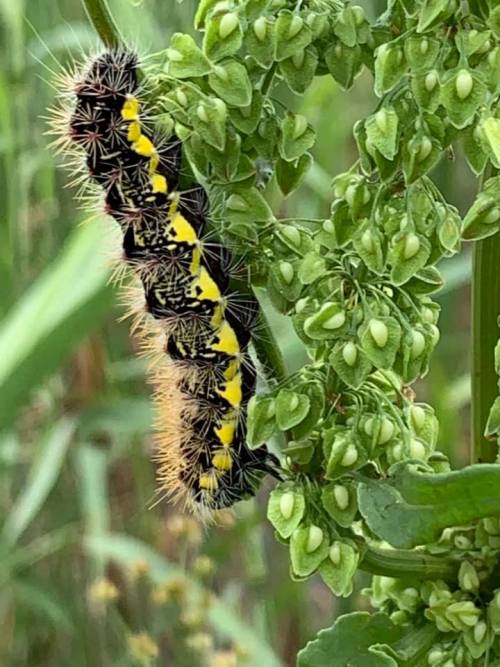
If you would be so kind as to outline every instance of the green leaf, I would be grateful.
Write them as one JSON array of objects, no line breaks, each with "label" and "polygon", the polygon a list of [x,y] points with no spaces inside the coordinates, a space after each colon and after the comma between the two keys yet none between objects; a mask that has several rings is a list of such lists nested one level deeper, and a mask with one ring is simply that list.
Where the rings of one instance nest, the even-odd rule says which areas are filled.
[{"label": "green leaf", "polygon": [[466,467],[462,470],[439,474],[428,472],[421,465],[401,463],[392,466],[388,480],[366,480],[358,485],[358,505],[361,513],[374,533],[395,547],[411,548],[417,545],[435,542],[444,528],[467,524],[474,520],[500,513],[500,498],[498,491],[500,480],[500,464],[480,464]]},{"label": "green leaf", "polygon": [[168,61],[168,71],[171,76],[181,79],[204,76],[211,71],[211,65],[209,61],[190,35],[180,33],[176,33],[171,37],[170,46],[167,51]]},{"label": "green leaf", "polygon": [[209,98],[201,102],[190,110],[190,120],[194,130],[198,133],[202,140],[221,152],[225,149],[226,137],[226,127],[227,109],[225,103],[219,98]]},{"label": "green leaf", "polygon": [[361,346],[369,359],[378,369],[390,369],[394,362],[399,347],[401,336],[401,328],[397,320],[391,317],[378,317],[371,319],[365,323],[361,336]]},{"label": "green leaf", "polygon": [[356,573],[359,560],[359,554],[350,544],[340,541],[336,541],[330,546],[329,556],[321,564],[319,572],[323,580],[335,595],[342,597],[349,597],[353,589],[353,578]]},{"label": "green leaf", "polygon": [[361,467],[367,462],[367,455],[358,438],[354,432],[349,430],[339,430],[337,426],[323,431],[322,436],[323,452],[327,462],[325,475],[326,479],[335,480],[350,471]]},{"label": "green leaf", "polygon": [[367,267],[372,271],[378,275],[382,275],[385,268],[385,263],[384,244],[385,238],[377,225],[367,218],[362,224],[358,224],[357,228],[352,239],[354,247]]},{"label": "green leaf", "polygon": [[463,128],[469,124],[473,119],[478,109],[483,103],[488,90],[481,78],[473,71],[463,68],[457,68],[448,72],[442,83],[440,90],[440,99],[441,103],[446,109],[449,119],[454,126],[459,129]]},{"label": "green leaf", "polygon": [[307,577],[317,570],[323,560],[328,556],[329,546],[327,535],[322,529],[316,526],[306,526],[298,528],[292,533],[290,543],[290,554],[293,572],[300,577]]},{"label": "green leaf", "polygon": [[203,42],[203,50],[208,59],[214,61],[218,61],[232,55],[238,51],[242,45],[243,33],[240,20],[235,12],[226,12],[211,16],[208,22]]},{"label": "green leaf", "polygon": [[416,72],[428,72],[433,66],[438,56],[441,44],[438,40],[427,35],[413,35],[404,40],[404,47],[406,59],[412,70]]},{"label": "green leaf", "polygon": [[208,80],[210,86],[215,93],[229,105],[240,107],[247,107],[251,104],[252,89],[246,68],[241,64],[234,60],[228,60],[219,63],[209,75]]},{"label": "green leaf", "polygon": [[325,302],[317,312],[307,318],[304,323],[304,330],[307,336],[315,340],[320,340],[335,339],[346,330],[348,325],[345,311],[341,304],[333,302]]},{"label": "green leaf", "polygon": [[310,28],[299,15],[288,10],[284,10],[279,13],[276,23],[276,49],[275,58],[278,62],[290,57],[303,51],[312,40],[312,32]]},{"label": "green leaf", "polygon": [[375,80],[374,89],[377,96],[381,97],[395,86],[405,74],[408,67],[403,49],[399,44],[389,43],[384,43],[378,47],[376,51],[375,68]]},{"label": "green leaf", "polygon": [[24,487],[6,518],[3,528],[3,535],[7,542],[14,544],[36,516],[57,480],[75,429],[74,420],[64,419],[54,425],[40,445],[30,470],[29,476]]},{"label": "green leaf", "polygon": [[356,77],[361,71],[363,64],[360,46],[349,47],[339,42],[337,44],[333,44],[328,47],[325,53],[325,61],[328,69],[333,77],[345,91],[351,88]]},{"label": "green leaf", "polygon": [[273,64],[276,47],[276,26],[275,22],[263,16],[261,16],[252,24],[247,27],[245,34],[245,47],[248,52],[256,61],[261,67],[268,68]]},{"label": "green leaf", "polygon": [[387,160],[392,161],[397,153],[398,149],[398,144],[397,140],[398,134],[398,117],[394,109],[385,106],[374,115],[368,118],[365,124],[367,139]]},{"label": "green leaf", "polygon": [[356,489],[352,482],[341,479],[336,483],[332,483],[327,485],[322,488],[321,496],[322,504],[326,511],[334,520],[338,524],[346,528],[350,527],[357,513],[357,496]]},{"label": "green leaf", "polygon": [[479,132],[475,126],[471,124],[471,126],[463,130],[460,135],[465,156],[466,159],[469,166],[476,176],[479,176],[483,171],[487,161],[488,157],[482,146],[479,136]]},{"label": "green leaf", "polygon": [[323,257],[318,252],[318,250],[312,250],[305,255],[301,261],[298,275],[299,279],[303,285],[310,285],[327,272],[326,263]]},{"label": "green leaf", "polygon": [[308,150],[312,147],[315,141],[315,134],[313,129],[308,125],[307,120],[303,115],[287,112],[281,123],[281,139],[279,147],[281,157],[287,161],[291,161],[300,157]]},{"label": "green leaf", "polygon": [[480,129],[485,142],[497,167],[500,166],[500,119],[492,117],[490,117],[481,124]]},{"label": "green leaf", "polygon": [[365,353],[352,341],[344,341],[336,343],[328,359],[332,367],[344,383],[354,389],[359,388],[372,370],[372,364]]},{"label": "green leaf", "polygon": [[79,227],[74,231],[61,255],[36,281],[4,319],[0,331],[0,430],[12,424],[19,409],[26,404],[31,391],[51,373],[55,372],[67,357],[84,338],[93,331],[110,311],[112,302],[112,292],[108,284],[109,268],[103,258],[104,245],[102,231],[98,224],[87,224]]},{"label": "green leaf", "polygon": [[382,642],[389,645],[398,641],[403,635],[403,627],[394,625],[387,615],[380,612],[373,614],[365,612],[355,612],[340,617],[331,628],[321,630],[314,641],[309,642],[299,653],[297,660],[297,667],[354,667],[397,667],[397,663],[393,658],[379,652],[370,651],[371,647]]},{"label": "green leaf", "polygon": [[500,397],[497,397],[494,402],[491,408],[485,429],[484,433],[486,438],[496,435],[500,435]]},{"label": "green leaf", "polygon": [[275,416],[275,406],[273,398],[265,397],[254,395],[250,400],[248,406],[248,423],[247,442],[252,449],[261,445],[271,438],[277,427]]},{"label": "green leaf", "polygon": [[391,266],[391,282],[395,285],[399,286],[405,283],[422,268],[424,267],[431,252],[431,246],[428,240],[421,236],[410,231],[408,232],[401,232],[397,234],[392,238],[388,254],[388,262]]},{"label": "green leaf", "polygon": [[245,134],[252,134],[256,129],[261,117],[263,98],[262,94],[258,91],[253,91],[252,99],[249,105],[243,108],[233,108],[229,110],[230,118],[236,129]]},{"label": "green leaf", "polygon": [[314,47],[310,46],[303,51],[280,62],[280,71],[289,87],[294,92],[298,94],[304,94],[309,87],[315,75],[318,62],[318,52]]},{"label": "green leaf", "polygon": [[231,193],[225,201],[225,211],[224,215],[233,222],[250,222],[254,226],[263,224],[272,220],[273,216],[272,210],[260,192],[254,187],[237,186],[231,189]]},{"label": "green leaf", "polygon": [[454,5],[447,0],[424,0],[423,6],[419,12],[419,18],[417,28],[417,33],[422,33],[430,27],[446,17],[450,6],[452,7],[451,12],[455,9]]},{"label": "green leaf", "polygon": [[312,430],[318,426],[318,422],[322,418],[325,407],[325,394],[323,384],[319,382],[313,381],[300,386],[300,393],[309,396],[310,408],[306,417],[298,425],[294,427],[293,432],[294,439],[299,441],[309,435]]},{"label": "green leaf", "polygon": [[288,539],[299,525],[305,512],[305,500],[304,495],[295,488],[287,484],[278,484],[270,495],[267,511],[267,518],[282,538]]},{"label": "green leaf", "polygon": [[286,389],[280,389],[275,400],[276,414],[276,419],[278,426],[281,430],[288,430],[296,426],[302,422],[308,414],[310,407],[310,401],[308,396]]},{"label": "green leaf", "polygon": [[281,158],[276,162],[276,178],[281,192],[286,196],[298,188],[304,179],[309,169],[313,163],[313,158],[311,154],[306,152],[295,161],[287,161]]}]

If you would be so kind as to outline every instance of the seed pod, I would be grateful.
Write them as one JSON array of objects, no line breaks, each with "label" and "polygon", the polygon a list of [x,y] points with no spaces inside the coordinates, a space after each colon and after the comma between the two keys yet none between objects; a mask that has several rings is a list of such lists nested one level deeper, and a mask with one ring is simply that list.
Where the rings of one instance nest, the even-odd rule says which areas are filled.
[{"label": "seed pod", "polygon": [[295,501],[293,492],[286,492],[280,497],[279,504],[279,508],[283,518],[287,520],[291,518],[294,510]]},{"label": "seed pod", "polygon": [[309,528],[309,531],[305,547],[307,553],[311,553],[315,551],[319,548],[323,541],[323,532],[321,528],[312,524]]},{"label": "seed pod", "polygon": [[461,69],[458,73],[455,82],[456,92],[459,99],[464,100],[469,96],[472,90],[473,86],[473,79],[470,73],[467,69]]},{"label": "seed pod", "polygon": [[223,40],[229,36],[235,30],[239,23],[239,19],[237,13],[233,12],[229,12],[222,17],[219,26],[219,37]]},{"label": "seed pod", "polygon": [[372,318],[369,323],[369,330],[372,337],[378,347],[381,348],[385,347],[387,342],[389,333],[386,325],[382,321]]}]

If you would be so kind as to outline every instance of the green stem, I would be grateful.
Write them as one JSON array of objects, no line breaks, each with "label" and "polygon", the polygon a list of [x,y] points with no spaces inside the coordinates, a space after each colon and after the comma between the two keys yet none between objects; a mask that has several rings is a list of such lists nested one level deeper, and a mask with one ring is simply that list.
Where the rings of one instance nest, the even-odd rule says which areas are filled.
[{"label": "green stem", "polygon": [[111,48],[117,48],[123,44],[123,40],[116,24],[112,16],[108,6],[106,0],[82,0],[85,9],[89,19],[106,47]]},{"label": "green stem", "polygon": [[379,549],[372,547],[367,547],[358,568],[372,574],[381,575],[397,578],[408,578],[432,580],[456,581],[458,569],[458,562],[442,557],[437,557],[413,551],[399,550]]},{"label": "green stem", "polygon": [[259,316],[258,333],[252,340],[259,361],[262,365],[266,378],[273,379],[278,383],[283,382],[288,376],[283,356],[265,314],[261,308]]},{"label": "green stem", "polygon": [[497,453],[497,448],[494,442],[485,439],[484,430],[490,409],[498,393],[497,384],[498,379],[494,366],[494,348],[499,337],[498,318],[500,311],[500,233],[475,243],[473,254],[472,299],[472,397],[471,402],[472,462],[495,462]]}]

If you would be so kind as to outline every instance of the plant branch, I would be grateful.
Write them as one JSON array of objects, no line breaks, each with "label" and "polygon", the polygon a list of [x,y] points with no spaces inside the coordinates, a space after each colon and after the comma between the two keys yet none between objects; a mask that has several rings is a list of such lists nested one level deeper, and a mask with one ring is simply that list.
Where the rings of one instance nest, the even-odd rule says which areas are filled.
[{"label": "plant branch", "polygon": [[452,582],[456,581],[459,564],[450,558],[437,557],[409,550],[385,549],[380,549],[369,546],[365,550],[359,565],[360,569],[375,575],[382,575],[397,578],[413,578],[429,580],[442,580]]},{"label": "plant branch", "polygon": [[497,319],[500,313],[500,233],[475,243],[473,254],[472,297],[472,375],[471,423],[472,442],[471,453],[473,462],[492,462],[496,460],[497,448],[494,442],[488,441],[483,435],[490,408],[498,393],[497,384],[498,379],[494,366],[494,350],[499,334]]},{"label": "plant branch", "polygon": [[264,311],[260,310],[258,327],[259,331],[258,335],[252,339],[253,344],[259,361],[263,367],[266,378],[273,378],[279,383],[283,382],[287,377],[287,372],[283,356]]},{"label": "plant branch", "polygon": [[88,17],[106,47],[111,48],[117,48],[123,44],[123,40],[116,24],[111,14],[106,0],[82,0],[85,9]]}]

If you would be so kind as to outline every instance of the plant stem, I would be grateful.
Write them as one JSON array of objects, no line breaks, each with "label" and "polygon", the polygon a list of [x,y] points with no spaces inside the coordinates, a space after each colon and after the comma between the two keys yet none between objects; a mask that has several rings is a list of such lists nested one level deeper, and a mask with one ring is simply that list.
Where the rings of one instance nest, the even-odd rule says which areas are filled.
[{"label": "plant stem", "polygon": [[473,254],[472,297],[472,375],[471,422],[472,443],[471,452],[472,462],[495,462],[498,448],[484,437],[484,430],[490,409],[498,393],[497,384],[498,379],[494,366],[494,350],[499,334],[497,319],[500,313],[500,233],[475,243]]},{"label": "plant stem", "polygon": [[267,318],[262,308],[259,315],[258,334],[252,340],[257,356],[263,367],[265,375],[267,379],[273,378],[278,383],[283,382],[287,376],[287,372],[283,356],[270,326]]},{"label": "plant stem", "polygon": [[96,30],[105,46],[109,48],[116,48],[122,45],[123,41],[117,26],[112,16],[108,6],[106,0],[82,0],[85,9],[89,19]]},{"label": "plant stem", "polygon": [[456,581],[457,573],[459,564],[453,560],[442,557],[437,557],[413,551],[401,550],[378,549],[373,547],[367,547],[359,565],[360,569],[372,574],[381,575],[397,578],[412,578],[432,580]]}]

